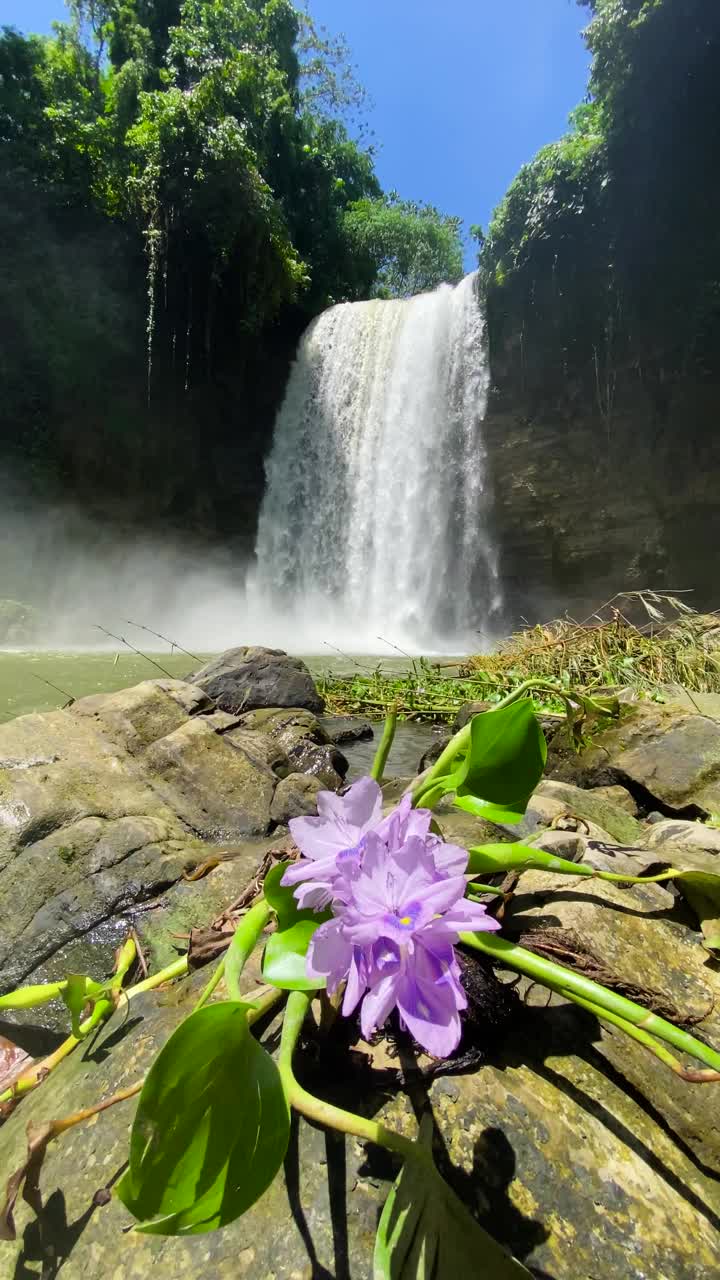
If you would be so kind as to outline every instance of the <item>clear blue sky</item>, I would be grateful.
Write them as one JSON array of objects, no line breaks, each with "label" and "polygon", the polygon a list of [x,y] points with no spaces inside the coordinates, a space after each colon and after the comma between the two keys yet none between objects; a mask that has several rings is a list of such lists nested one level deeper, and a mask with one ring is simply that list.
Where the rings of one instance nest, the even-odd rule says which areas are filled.
[{"label": "clear blue sky", "polygon": [[[376,166],[385,189],[396,188],[403,197],[425,199],[471,223],[488,224],[489,216],[521,164],[564,131],[569,110],[581,100],[585,91],[589,59],[579,33],[589,14],[573,0],[309,0],[312,15],[331,30],[348,36],[360,77],[374,100],[372,123],[381,146]],[[65,12],[62,0],[0,0],[0,21],[27,31],[45,31]]]}]

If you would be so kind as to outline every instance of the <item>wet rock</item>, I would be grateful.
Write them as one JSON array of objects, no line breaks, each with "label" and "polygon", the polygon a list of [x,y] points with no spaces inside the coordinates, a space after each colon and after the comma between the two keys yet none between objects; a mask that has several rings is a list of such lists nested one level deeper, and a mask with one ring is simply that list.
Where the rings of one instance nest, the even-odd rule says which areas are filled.
[{"label": "wet rock", "polygon": [[716,695],[696,695],[700,713],[684,702],[640,703],[626,709],[620,723],[595,736],[591,745],[577,756],[568,756],[554,763],[553,777],[588,787],[620,783],[649,801],[647,808],[661,806],[667,811],[705,815],[720,811],[720,698]]},{"label": "wet rock", "polygon": [[321,724],[330,741],[338,745],[360,741],[369,740],[374,737],[374,729],[371,722],[359,717],[326,715],[321,717]]},{"label": "wet rock", "polygon": [[444,735],[438,737],[428,748],[424,753],[418,763],[417,772],[422,773],[436,762],[451,739],[450,735]]},{"label": "wet rock", "polygon": [[341,787],[349,767],[348,760],[338,748],[332,745],[319,746],[303,738],[287,752],[292,768],[295,772],[315,775],[326,789],[337,790]]},{"label": "wet rock", "polygon": [[303,816],[313,816],[317,814],[317,796],[319,791],[323,790],[324,784],[320,777],[311,774],[299,773],[292,773],[279,783],[274,796],[271,808],[271,817],[275,823],[285,825],[293,818]]},{"label": "wet rock", "polygon": [[245,713],[238,717],[237,724],[248,731],[262,733],[271,737],[287,750],[303,739],[322,745],[327,745],[332,741],[322,721],[309,710],[302,708],[269,707],[261,708]]},{"label": "wet rock", "polygon": [[284,651],[257,647],[239,647],[225,652],[188,677],[189,682],[199,685],[222,709],[234,713],[261,708],[306,708],[311,711],[322,712],[324,705],[306,665],[302,660],[287,655]]},{"label": "wet rock", "polygon": [[82,699],[66,710],[24,716],[0,726],[0,991],[8,990],[51,959],[64,946],[158,894],[213,852],[207,841],[227,841],[270,830],[271,805],[278,778],[268,759],[280,749],[262,734],[253,735],[254,753],[228,738],[225,713],[204,714],[210,703],[202,690],[175,680],[148,681],[133,689]]}]

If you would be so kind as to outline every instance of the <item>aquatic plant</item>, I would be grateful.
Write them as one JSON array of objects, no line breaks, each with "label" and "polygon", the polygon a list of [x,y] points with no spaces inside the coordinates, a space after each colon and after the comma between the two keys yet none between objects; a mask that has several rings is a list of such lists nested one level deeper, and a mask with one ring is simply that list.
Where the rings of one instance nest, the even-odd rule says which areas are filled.
[{"label": "aquatic plant", "polygon": [[[343,796],[321,792],[317,817],[292,821],[300,858],[273,866],[241,915],[231,941],[192,1013],[175,1029],[142,1082],[32,1135],[27,1162],[11,1177],[0,1233],[13,1238],[12,1208],[25,1177],[37,1177],[44,1147],[73,1125],[140,1092],[127,1168],[115,1191],[144,1232],[172,1236],[216,1230],[237,1218],[255,1202],[280,1172],[288,1144],[292,1109],[326,1127],[381,1145],[404,1162],[379,1223],[374,1262],[376,1278],[420,1277],[428,1256],[437,1264],[432,1274],[449,1275],[462,1266],[474,1275],[479,1248],[489,1274],[502,1278],[530,1274],[475,1222],[436,1169],[423,1123],[416,1141],[365,1116],[333,1105],[305,1089],[294,1072],[306,1036],[322,1055],[324,1041],[310,1015],[371,1039],[396,1017],[410,1047],[439,1059],[453,1054],[461,1042],[466,1001],[458,949],[482,953],[491,963],[524,975],[622,1031],[689,1083],[720,1082],[720,1053],[644,1006],[505,938],[482,897],[497,874],[529,868],[631,884],[672,880],[698,915],[707,949],[719,951],[720,876],[674,866],[649,877],[600,871],[521,844],[477,845],[468,850],[444,841],[431,811],[446,794],[470,813],[510,823],[522,816],[545,767],[545,740],[526,687],[475,718],[455,735],[435,764],[415,781],[392,811],[383,817],[380,785],[395,720],[391,716],[370,777],[359,781]],[[142,991],[187,972],[187,959],[125,991],[122,987],[135,953],[130,942],[119,957],[115,975],[105,984],[74,976],[63,983],[22,989],[0,999],[0,1007],[25,1008],[62,995],[72,1016],[73,1034],[57,1054],[23,1075],[0,1099],[11,1104],[36,1085],[100,1021]],[[251,1027],[286,1000],[277,1061],[251,1032]],[[242,970],[256,946],[263,946],[262,972],[267,991],[255,999],[242,993]],[[573,704],[607,714],[608,706],[574,693]],[[208,1002],[223,977],[227,998]],[[675,1054],[691,1057],[698,1065],[689,1068]]]}]

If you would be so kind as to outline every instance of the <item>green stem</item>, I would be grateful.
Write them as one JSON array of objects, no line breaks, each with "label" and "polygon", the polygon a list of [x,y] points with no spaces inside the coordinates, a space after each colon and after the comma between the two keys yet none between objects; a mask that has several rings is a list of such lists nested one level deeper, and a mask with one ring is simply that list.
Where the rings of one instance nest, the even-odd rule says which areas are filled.
[{"label": "green stem", "polygon": [[310,1003],[310,994],[302,992],[291,992],[283,1024],[278,1063],[280,1074],[289,1104],[296,1110],[312,1121],[384,1147],[406,1158],[421,1159],[431,1162],[431,1158],[419,1144],[376,1122],[347,1111],[325,1102],[306,1091],[297,1082],[292,1067],[292,1058]]},{"label": "green stem", "polygon": [[225,969],[225,955],[223,955],[215,969],[209,981],[203,990],[193,1010],[195,1012],[202,1008],[213,993],[223,976]]},{"label": "green stem", "polygon": [[703,1083],[720,1081],[720,1072],[710,1070],[704,1071],[688,1071],[682,1065],[666,1048],[638,1026],[634,1025],[616,1013],[609,1011],[590,1001],[575,996],[575,1003],[593,1013],[597,1018],[617,1027],[655,1055],[661,1061],[682,1078],[691,1082]]},{"label": "green stem", "polygon": [[530,951],[495,934],[483,932],[474,934],[462,932],[460,939],[462,943],[491,957],[497,962],[526,975],[566,998],[572,1000],[589,1001],[600,1010],[617,1016],[702,1062],[713,1071],[720,1071],[720,1054],[679,1028],[637,1004],[562,966],[546,960]]},{"label": "green stem", "polygon": [[239,983],[245,964],[255,947],[270,918],[271,908],[263,897],[241,919],[236,929],[225,957],[225,981],[228,994],[232,1000],[242,1000],[242,995]]},{"label": "green stem", "polygon": [[386,716],[382,737],[373,760],[370,776],[379,783],[382,783],[384,771],[395,735],[397,720],[397,707],[393,706]]},{"label": "green stem", "polygon": [[122,993],[125,999],[130,1000],[143,993],[165,983],[185,975],[188,971],[188,959],[187,955],[173,962],[165,968],[157,973],[149,976]]},{"label": "green stem", "polygon": [[0,997],[0,1010],[7,1009],[21,1009],[37,1007],[53,1000],[60,996],[67,986],[67,981],[62,981],[55,983],[29,986],[19,988]]}]

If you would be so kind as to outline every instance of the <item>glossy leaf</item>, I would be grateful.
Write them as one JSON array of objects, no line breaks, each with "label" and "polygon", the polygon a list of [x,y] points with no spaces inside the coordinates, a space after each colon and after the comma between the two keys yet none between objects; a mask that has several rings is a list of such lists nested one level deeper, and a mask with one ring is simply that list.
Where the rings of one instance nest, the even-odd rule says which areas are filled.
[{"label": "glossy leaf", "polygon": [[435,1168],[426,1160],[408,1158],[389,1194],[379,1222],[375,1245],[373,1273],[374,1280],[451,1280],[481,1276],[485,1280],[529,1280],[530,1272],[499,1245],[471,1216]]},{"label": "glossy leaf", "polygon": [[720,876],[709,872],[686,870],[679,873],[672,879],[698,917],[703,936],[704,944],[708,950],[720,952]]},{"label": "glossy leaf", "polygon": [[529,800],[543,773],[547,755],[546,743],[530,699],[525,698],[505,708],[480,714],[472,720],[470,728],[470,744],[466,758],[444,781],[446,791],[455,791],[458,806],[492,821],[517,822],[522,818]]},{"label": "glossy leaf", "polygon": [[289,1137],[289,1110],[276,1064],[251,1034],[247,1021],[248,1005],[235,1001],[205,1006],[188,1017],[171,1036],[150,1069],[141,1094],[131,1136],[129,1168],[118,1185],[117,1195],[141,1224],[139,1231],[166,1235],[184,1235],[210,1231],[237,1219],[265,1192],[283,1163]]},{"label": "glossy leaf", "polygon": [[474,876],[532,869],[564,874],[583,876],[593,876],[595,872],[594,868],[588,865],[563,859],[539,849],[519,843],[499,843],[472,847],[469,851],[468,872]]},{"label": "glossy leaf", "polygon": [[282,886],[280,882],[291,863],[281,863],[271,869],[265,878],[263,886],[264,897],[277,916],[278,928],[282,930],[290,927],[299,921],[308,920],[319,924],[331,917],[330,909],[320,912],[316,912],[310,909],[300,910],[297,904],[292,886]]},{"label": "glossy leaf", "polygon": [[267,942],[264,955],[262,973],[264,981],[283,990],[313,990],[326,986],[325,979],[309,978],[306,972],[306,955],[312,937],[322,921],[322,916],[311,913],[315,918],[298,920],[296,924],[272,934]]}]

